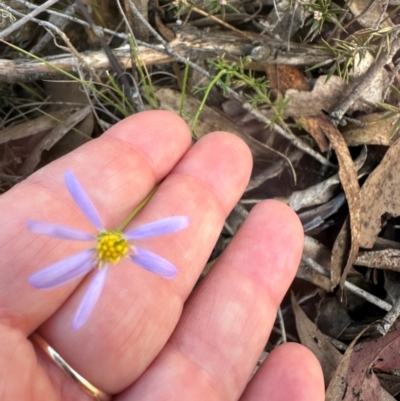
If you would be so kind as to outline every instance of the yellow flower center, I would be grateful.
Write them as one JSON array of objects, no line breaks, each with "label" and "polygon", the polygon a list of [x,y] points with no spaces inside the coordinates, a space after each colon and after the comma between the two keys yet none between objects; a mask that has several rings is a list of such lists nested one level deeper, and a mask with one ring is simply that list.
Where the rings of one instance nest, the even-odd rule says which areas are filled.
[{"label": "yellow flower center", "polygon": [[122,233],[113,231],[105,231],[107,232],[100,233],[97,237],[97,243],[96,247],[97,255],[97,259],[101,265],[110,263],[115,264],[128,255],[130,245],[124,237]]}]

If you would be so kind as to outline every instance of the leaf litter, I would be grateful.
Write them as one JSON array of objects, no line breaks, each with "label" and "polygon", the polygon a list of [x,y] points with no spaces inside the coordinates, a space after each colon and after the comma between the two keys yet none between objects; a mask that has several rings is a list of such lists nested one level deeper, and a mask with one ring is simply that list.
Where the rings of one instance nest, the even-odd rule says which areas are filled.
[{"label": "leaf litter", "polygon": [[400,384],[397,374],[399,368],[400,264],[400,201],[399,184],[400,142],[398,130],[400,126],[399,31],[398,0],[385,2],[358,0],[334,3],[327,0],[266,2],[230,0],[159,1],[149,2],[134,0],[135,8],[124,9],[124,19],[113,0],[102,1],[96,7],[76,8],[59,3],[18,27],[18,20],[38,7],[36,2],[18,0],[4,4],[0,31],[2,46],[0,61],[0,193],[5,192],[34,171],[96,137],[118,121],[140,110],[160,108],[180,114],[193,130],[193,142],[212,131],[229,131],[243,139],[251,149],[254,161],[252,177],[244,194],[227,220],[201,279],[206,275],[240,226],[252,207],[262,200],[274,198],[285,202],[297,212],[306,233],[302,260],[292,289],[293,295],[285,297],[272,335],[265,347],[263,357],[287,337],[302,343],[313,351],[322,364],[327,388],[326,400],[367,401],[399,399]]}]

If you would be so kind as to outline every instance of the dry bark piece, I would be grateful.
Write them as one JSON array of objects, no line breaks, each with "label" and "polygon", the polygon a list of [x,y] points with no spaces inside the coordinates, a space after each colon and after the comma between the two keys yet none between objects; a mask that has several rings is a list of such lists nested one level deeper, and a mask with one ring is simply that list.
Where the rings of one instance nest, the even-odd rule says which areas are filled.
[{"label": "dry bark piece", "polygon": [[[251,40],[241,38],[230,33],[219,35],[215,33],[195,32],[189,30],[177,34],[177,38],[169,44],[171,49],[183,57],[192,59],[197,56],[203,59],[207,57],[218,57],[225,53],[228,60],[237,61],[248,54],[249,47],[254,47]],[[71,73],[76,72],[76,57],[67,54],[44,58],[47,62],[42,62],[29,59],[20,59],[16,60],[0,59],[0,82],[17,83],[53,78],[65,79],[65,75],[61,74],[60,69]],[[331,54],[326,51],[309,45],[299,44],[292,44],[289,52],[286,48],[286,44],[279,40],[271,39],[263,42],[261,37],[259,49],[268,49],[268,55],[261,56],[258,62],[251,63],[248,67],[265,71],[266,64],[284,64],[310,66],[331,59]],[[144,46],[138,46],[137,50],[144,65],[148,66],[156,64],[168,63],[173,60],[173,56],[166,54],[162,45],[155,45],[159,50],[151,49]],[[99,72],[110,68],[110,61],[104,51],[89,51],[79,53],[84,65],[89,65],[95,70]],[[112,50],[114,55],[120,64],[127,68],[132,66],[131,48],[128,44]],[[58,68],[57,71],[52,65]]]},{"label": "dry bark piece", "polygon": [[361,190],[361,195],[362,199],[360,213],[362,230],[360,238],[360,246],[368,249],[372,248],[382,227],[381,217],[387,214],[395,217],[400,215],[400,176],[398,173],[400,166],[400,139],[398,139],[388,150],[378,167],[372,172],[364,184]]},{"label": "dry bark piece", "polygon": [[311,350],[317,357],[322,367],[325,383],[329,383],[330,382],[337,367],[342,357],[342,355],[332,344],[327,338],[306,315],[297,302],[296,299],[292,292],[292,306],[295,317],[297,330],[301,343]]},{"label": "dry bark piece", "polygon": [[396,115],[386,119],[381,118],[387,113],[383,112],[361,115],[357,118],[361,123],[365,124],[363,127],[350,123],[341,131],[348,146],[371,145],[383,145],[387,146],[391,145],[394,141],[392,134],[393,125],[399,117]]},{"label": "dry bark piece", "polygon": [[360,252],[355,262],[355,264],[359,266],[363,266],[367,267],[391,270],[400,272],[400,249],[384,249],[386,250],[372,251]]}]

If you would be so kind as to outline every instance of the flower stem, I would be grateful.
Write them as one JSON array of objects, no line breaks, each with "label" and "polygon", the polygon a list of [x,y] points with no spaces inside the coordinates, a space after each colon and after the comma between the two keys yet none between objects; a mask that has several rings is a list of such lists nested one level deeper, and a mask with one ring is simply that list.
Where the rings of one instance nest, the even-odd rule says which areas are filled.
[{"label": "flower stem", "polygon": [[122,232],[129,223],[149,201],[152,197],[158,188],[160,184],[157,184],[147,196],[132,212],[123,222],[117,229],[117,231]]}]

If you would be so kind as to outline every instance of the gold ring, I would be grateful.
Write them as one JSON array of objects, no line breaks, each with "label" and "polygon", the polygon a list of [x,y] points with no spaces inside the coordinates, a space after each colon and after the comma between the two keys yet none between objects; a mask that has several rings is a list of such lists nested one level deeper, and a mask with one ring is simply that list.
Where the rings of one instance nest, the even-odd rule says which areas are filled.
[{"label": "gold ring", "polygon": [[90,383],[78,373],[56,352],[38,333],[33,332],[30,337],[54,362],[76,382],[86,393],[96,400],[101,401],[110,401],[112,396],[100,390],[94,386]]}]

